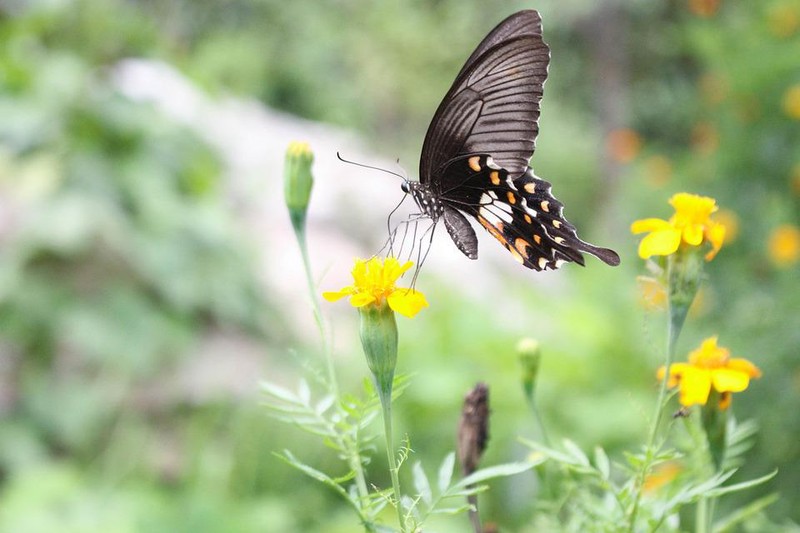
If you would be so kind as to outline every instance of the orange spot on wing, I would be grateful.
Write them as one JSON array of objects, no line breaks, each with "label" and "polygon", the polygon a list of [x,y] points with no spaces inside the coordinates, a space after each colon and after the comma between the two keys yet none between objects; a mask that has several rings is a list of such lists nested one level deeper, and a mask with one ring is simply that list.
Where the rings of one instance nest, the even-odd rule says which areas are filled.
[{"label": "orange spot on wing", "polygon": [[527,257],[529,256],[529,251],[528,253],[529,246],[528,242],[521,238],[516,238],[514,242],[514,246],[519,252],[522,256]]},{"label": "orange spot on wing", "polygon": [[516,198],[514,193],[512,192],[514,191],[508,191],[507,194],[507,196],[509,204],[514,205],[516,202]]},{"label": "orange spot on wing", "polygon": [[531,218],[528,214],[524,214],[524,218],[527,223],[530,224],[532,223],[532,219]]},{"label": "orange spot on wing", "polygon": [[535,193],[535,184],[532,182],[528,182],[523,187],[525,191],[531,194]]},{"label": "orange spot on wing", "polygon": [[490,180],[493,185],[498,186],[500,183],[499,172],[497,171],[494,171],[490,172]]},{"label": "orange spot on wing", "polygon": [[542,201],[540,205],[541,209],[545,212],[549,212],[549,201]]},{"label": "orange spot on wing", "polygon": [[497,226],[494,226],[490,223],[483,217],[479,215],[478,219],[481,224],[489,233],[506,246],[508,246],[508,242],[502,233],[504,227],[502,222],[499,222]]},{"label": "orange spot on wing", "polygon": [[468,164],[471,169],[476,172],[478,172],[481,170],[480,161],[480,157],[478,156],[473,156],[468,159]]},{"label": "orange spot on wing", "polygon": [[524,258],[517,250],[512,247],[508,246],[505,246],[514,258],[516,260],[521,264],[524,264],[525,259]]},{"label": "orange spot on wing", "polygon": [[541,237],[538,235],[534,234],[533,237],[536,244],[541,244]]}]

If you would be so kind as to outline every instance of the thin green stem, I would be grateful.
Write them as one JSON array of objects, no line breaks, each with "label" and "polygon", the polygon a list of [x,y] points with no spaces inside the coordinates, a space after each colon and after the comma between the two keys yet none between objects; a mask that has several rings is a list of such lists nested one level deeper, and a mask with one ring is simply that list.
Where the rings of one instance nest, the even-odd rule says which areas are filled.
[{"label": "thin green stem", "polygon": [[321,307],[315,284],[313,278],[306,242],[306,236],[305,229],[301,227],[295,231],[302,257],[307,284],[312,303],[316,323],[322,337],[323,349],[327,366],[329,385],[334,396],[339,397],[338,383],[336,378],[332,351],[322,314]]},{"label": "thin green stem", "polygon": [[533,412],[536,423],[537,426],[542,438],[542,440],[547,447],[551,446],[550,440],[542,417],[540,412],[536,405],[535,401],[532,400],[528,402],[531,410]]},{"label": "thin green stem", "polygon": [[[300,250],[309,293],[311,299],[315,319],[322,341],[322,347],[326,362],[328,375],[328,382],[331,394],[337,399],[337,405],[340,398],[338,384],[336,377],[332,350],[322,313],[316,286],[313,280],[306,240],[305,226],[301,221],[297,221],[293,218],[293,225]],[[367,506],[369,492],[358,446],[356,442],[352,446],[348,446],[350,453],[348,460],[350,469],[354,472],[356,487],[363,510]]]},{"label": "thin green stem", "polygon": [[709,515],[709,500],[703,496],[697,504],[697,511],[695,519],[695,533],[708,533]]},{"label": "thin green stem", "polygon": [[378,392],[381,403],[383,416],[387,455],[392,483],[398,519],[401,533],[406,533],[405,519],[403,513],[397,463],[394,451],[391,402],[391,387],[388,388],[378,385]]},{"label": "thin green stem", "polygon": [[674,279],[676,263],[674,256],[669,256],[668,261],[668,269],[667,278],[670,284],[668,290],[670,294],[668,308],[669,316],[665,365],[664,363],[665,372],[660,384],[656,406],[645,449],[645,457],[637,477],[636,488],[636,493],[628,525],[628,532],[633,533],[635,529],[635,525],[641,499],[642,491],[646,478],[651,468],[658,450],[656,443],[659,429],[666,407],[668,397],[667,392],[671,366],[674,359],[677,342],[690,306],[694,293],[686,302],[686,295],[683,293],[679,303],[674,296],[672,284]]}]

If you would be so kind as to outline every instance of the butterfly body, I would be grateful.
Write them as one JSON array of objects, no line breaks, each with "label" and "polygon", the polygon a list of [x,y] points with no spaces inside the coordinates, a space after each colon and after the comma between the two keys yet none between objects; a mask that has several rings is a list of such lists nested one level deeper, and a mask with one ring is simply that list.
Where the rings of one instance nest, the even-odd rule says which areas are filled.
[{"label": "butterfly body", "polygon": [[535,176],[528,163],[534,151],[538,130],[539,106],[549,63],[549,48],[542,40],[541,19],[536,11],[520,11],[506,19],[487,35],[467,61],[434,115],[424,142],[420,164],[420,182],[405,182],[402,189],[413,197],[422,214],[436,222],[443,220],[447,231],[458,248],[471,259],[478,259],[477,237],[465,215],[475,219],[508,250],[517,261],[533,270],[555,269],[565,262],[584,263],[582,252],[589,252],[612,266],[619,263],[619,256],[611,250],[594,246],[579,239],[574,226],[563,217],[561,203],[552,196],[550,183]]}]

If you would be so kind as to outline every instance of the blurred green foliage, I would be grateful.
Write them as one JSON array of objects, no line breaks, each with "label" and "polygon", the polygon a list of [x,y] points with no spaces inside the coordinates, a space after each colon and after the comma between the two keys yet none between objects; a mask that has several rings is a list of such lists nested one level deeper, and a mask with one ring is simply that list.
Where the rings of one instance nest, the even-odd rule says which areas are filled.
[{"label": "blurred green foliage", "polygon": [[[270,456],[268,451],[290,447],[312,464],[335,464],[330,452],[309,447],[297,431],[266,420],[256,405],[215,398],[193,403],[184,398],[160,399],[158,378],[189,356],[201,337],[216,328],[229,328],[270,344],[304,346],[308,339],[289,339],[259,285],[256,256],[226,201],[217,156],[195,135],[145,105],[129,101],[113,90],[107,72],[120,59],[139,56],[164,59],[211,92],[254,95],[269,105],[310,118],[357,128],[391,156],[415,162],[429,118],[467,54],[495,22],[518,8],[539,8],[553,56],[543,107],[542,130],[534,163],[538,173],[551,180],[577,227],[597,228],[591,239],[619,249],[624,264],[614,271],[592,263],[585,269],[565,269],[542,284],[520,284],[520,278],[493,280],[516,296],[490,305],[441,279],[420,279],[433,305],[421,319],[400,324],[400,371],[416,374],[397,407],[398,433],[407,432],[429,471],[452,449],[461,397],[479,378],[491,384],[493,414],[487,465],[524,452],[515,437],[532,435],[535,425],[527,417],[513,348],[521,335],[537,337],[544,353],[538,386],[539,401],[552,434],[618,453],[642,438],[655,389],[654,370],[661,362],[663,315],[638,307],[634,277],[642,269],[626,226],[636,218],[667,215],[666,198],[681,190],[714,196],[738,226],[737,236],[708,268],[710,280],[683,336],[685,350],[711,334],[761,367],[765,376],[733,402],[737,415],[760,423],[759,443],[744,467],[743,478],[780,468],[776,479],[753,493],[780,490],[782,497],[767,513],[776,520],[800,519],[800,408],[798,263],[782,267],[770,258],[769,237],[780,224],[800,225],[800,114],[792,105],[791,89],[800,86],[800,2],[620,1],[613,6],[625,29],[614,40],[626,66],[622,87],[622,151],[608,150],[613,134],[596,112],[598,80],[595,33],[598,16],[613,8],[579,0],[489,3],[456,1],[390,3],[253,0],[77,0],[0,3],[0,192],[3,201],[0,240],[0,340],[3,352],[3,419],[0,423],[0,529],[23,531],[265,531],[351,531],[355,525],[339,501]],[[482,514],[515,531],[529,523],[534,491],[529,479],[497,485],[482,503]],[[343,354],[342,374],[353,389],[365,370],[359,353]],[[270,359],[270,372],[285,371],[287,363]],[[614,163],[612,180],[600,160]]]}]

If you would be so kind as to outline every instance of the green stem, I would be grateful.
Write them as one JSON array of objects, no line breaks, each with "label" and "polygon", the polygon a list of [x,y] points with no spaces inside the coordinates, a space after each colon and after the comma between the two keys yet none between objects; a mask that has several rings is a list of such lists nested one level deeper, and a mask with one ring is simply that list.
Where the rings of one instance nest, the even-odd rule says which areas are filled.
[{"label": "green stem", "polygon": [[679,303],[675,301],[672,284],[674,277],[675,259],[671,255],[668,259],[668,269],[667,278],[670,284],[670,295],[668,307],[669,316],[665,368],[665,372],[660,384],[656,408],[645,449],[645,458],[638,474],[636,485],[636,493],[628,525],[628,532],[633,533],[634,531],[644,483],[657,453],[656,441],[660,424],[666,409],[668,384],[670,373],[670,368],[674,359],[677,342],[694,295],[686,301],[684,293]]},{"label": "green stem", "polygon": [[376,381],[383,414],[387,455],[395,500],[398,519],[401,533],[405,533],[406,529],[402,506],[398,470],[393,444],[393,434],[391,408],[391,385],[386,386]]},{"label": "green stem", "polygon": [[710,503],[708,499],[703,496],[698,503],[697,508],[697,512],[695,522],[695,533],[708,533],[709,515],[710,508],[709,510]]},{"label": "green stem", "polygon": [[550,440],[543,420],[540,412],[535,403],[532,399],[529,403],[530,408],[534,415],[535,420],[539,431],[542,437],[542,440],[547,447],[551,447]]},{"label": "green stem", "polygon": [[[304,220],[297,217],[292,213],[292,221],[302,258],[308,289],[311,299],[315,320],[322,339],[322,346],[326,361],[330,391],[337,400],[337,405],[339,398],[339,389],[336,377],[332,351],[325,325],[318,296],[311,269],[307,245]],[[367,506],[369,494],[362,462],[357,444],[348,447],[351,453],[348,459],[349,467],[355,474],[356,489],[363,509]]]}]

